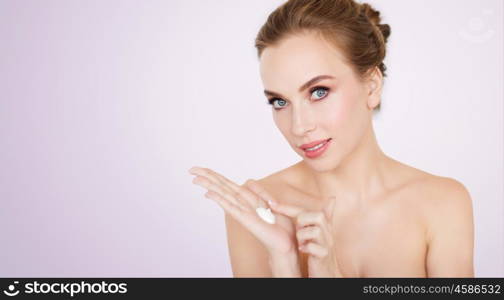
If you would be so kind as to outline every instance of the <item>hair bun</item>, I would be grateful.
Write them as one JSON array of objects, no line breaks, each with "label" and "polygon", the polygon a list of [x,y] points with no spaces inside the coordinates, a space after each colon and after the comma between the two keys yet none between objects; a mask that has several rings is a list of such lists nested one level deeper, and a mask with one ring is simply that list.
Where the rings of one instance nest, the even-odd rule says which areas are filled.
[{"label": "hair bun", "polygon": [[364,3],[360,4],[361,13],[362,13],[369,19],[372,24],[378,27],[384,38],[384,41],[387,42],[387,40],[390,35],[391,30],[389,25],[387,24],[380,24],[381,22],[380,12],[374,9],[372,6],[367,3]]},{"label": "hair bun", "polygon": [[361,12],[365,14],[369,19],[372,22],[376,25],[378,25],[380,22],[381,21],[380,12],[376,10],[370,5],[367,3],[363,3],[359,6],[361,7]]}]

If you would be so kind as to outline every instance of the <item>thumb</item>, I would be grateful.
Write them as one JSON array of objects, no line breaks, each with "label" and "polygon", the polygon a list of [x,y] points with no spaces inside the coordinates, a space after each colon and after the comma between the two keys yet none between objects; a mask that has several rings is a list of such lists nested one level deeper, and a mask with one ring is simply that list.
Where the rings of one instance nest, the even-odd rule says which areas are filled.
[{"label": "thumb", "polygon": [[280,213],[286,215],[290,217],[296,217],[301,213],[305,210],[304,209],[297,206],[290,205],[286,204],[281,204],[275,201],[268,201],[269,204],[271,208],[274,212]]}]

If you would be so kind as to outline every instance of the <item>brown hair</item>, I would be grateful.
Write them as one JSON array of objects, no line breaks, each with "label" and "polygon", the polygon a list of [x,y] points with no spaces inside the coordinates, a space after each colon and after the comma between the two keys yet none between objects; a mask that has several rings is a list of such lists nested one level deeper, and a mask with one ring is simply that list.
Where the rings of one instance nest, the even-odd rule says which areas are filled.
[{"label": "brown hair", "polygon": [[[386,67],[383,61],[386,54],[386,43],[391,31],[389,24],[381,24],[380,12],[376,10],[367,3],[358,3],[353,0],[288,0],[269,15],[265,24],[261,27],[255,40],[255,45],[259,59],[265,47],[276,44],[288,36],[308,31],[317,33],[339,49],[343,51],[345,59],[358,75],[360,79],[364,79],[370,70],[377,66],[385,78]],[[380,103],[375,109],[380,110]]]}]

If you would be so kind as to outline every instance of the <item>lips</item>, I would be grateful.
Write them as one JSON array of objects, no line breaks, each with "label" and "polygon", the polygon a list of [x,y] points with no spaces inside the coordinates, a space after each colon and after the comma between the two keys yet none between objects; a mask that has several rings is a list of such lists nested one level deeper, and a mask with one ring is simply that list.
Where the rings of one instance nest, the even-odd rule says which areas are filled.
[{"label": "lips", "polygon": [[304,144],[298,147],[300,148],[304,151],[306,151],[307,148],[311,148],[317,145],[330,140],[332,139],[330,137],[329,139],[319,140],[306,144]]},{"label": "lips", "polygon": [[[315,142],[315,145],[316,146],[305,148],[303,149],[305,158],[314,159],[319,157],[322,156],[330,145],[332,140],[331,138],[328,139]],[[310,145],[314,144],[313,141],[312,143],[303,145],[302,147],[306,147],[306,145]]]}]

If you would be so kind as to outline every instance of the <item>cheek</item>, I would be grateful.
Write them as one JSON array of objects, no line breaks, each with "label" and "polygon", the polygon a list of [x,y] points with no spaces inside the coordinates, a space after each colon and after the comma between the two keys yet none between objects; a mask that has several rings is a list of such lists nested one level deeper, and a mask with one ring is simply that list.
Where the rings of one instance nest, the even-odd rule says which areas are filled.
[{"label": "cheek", "polygon": [[281,133],[286,137],[288,137],[289,128],[290,124],[289,125],[290,120],[287,117],[277,113],[276,114],[273,110],[273,119],[275,124]]},{"label": "cheek", "polygon": [[361,135],[362,127],[362,117],[359,108],[359,100],[358,96],[351,93],[340,93],[336,99],[330,99],[336,101],[329,101],[320,107],[318,114],[320,123],[329,136],[331,136],[338,145],[340,149],[352,148],[352,146]]},{"label": "cheek", "polygon": [[327,99],[324,103],[320,103],[317,108],[316,120],[319,126],[328,134],[334,138],[344,132],[345,125],[348,121],[349,117],[349,112],[350,108],[348,103],[350,99],[346,99],[342,96],[338,95],[338,96],[331,99]]}]

